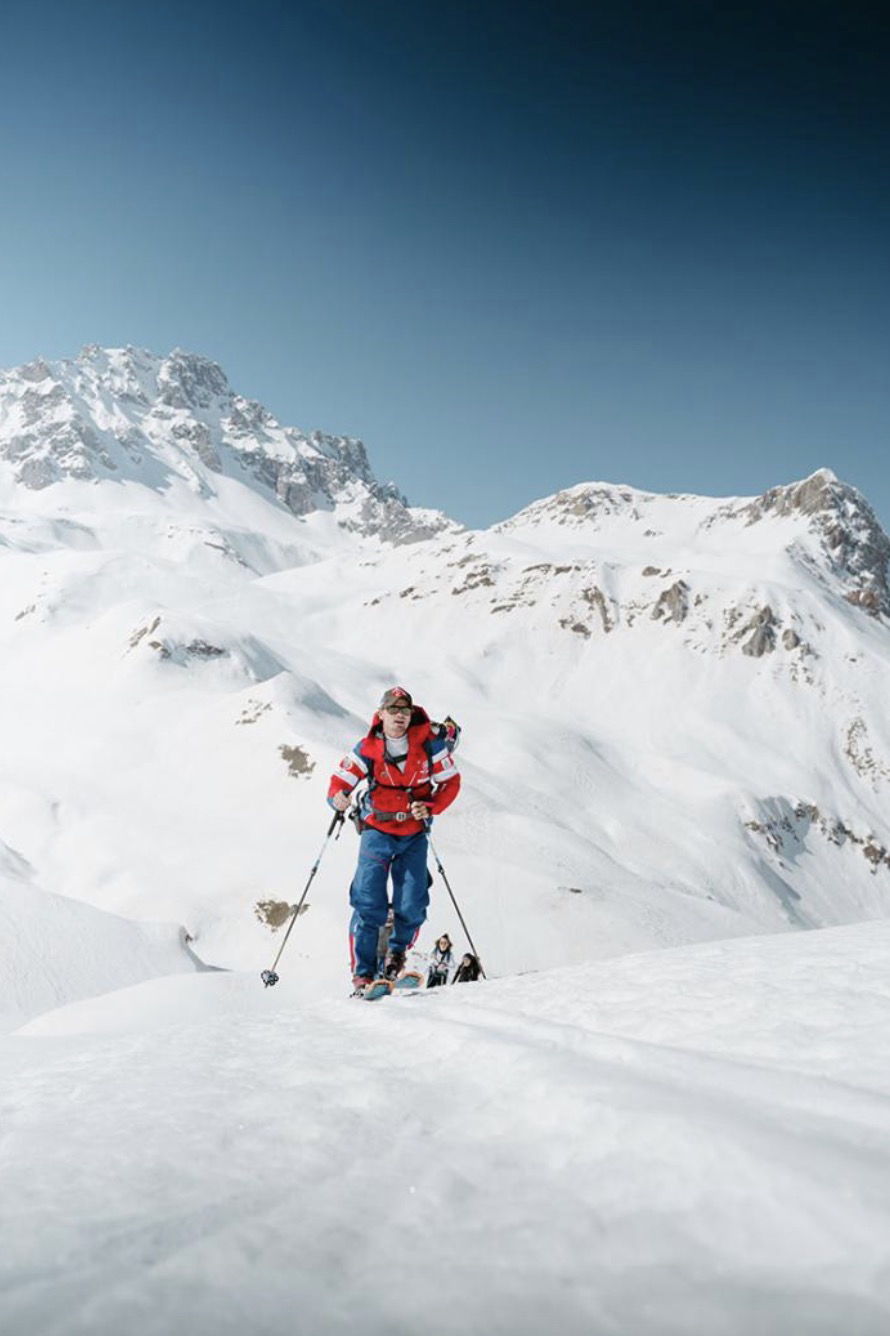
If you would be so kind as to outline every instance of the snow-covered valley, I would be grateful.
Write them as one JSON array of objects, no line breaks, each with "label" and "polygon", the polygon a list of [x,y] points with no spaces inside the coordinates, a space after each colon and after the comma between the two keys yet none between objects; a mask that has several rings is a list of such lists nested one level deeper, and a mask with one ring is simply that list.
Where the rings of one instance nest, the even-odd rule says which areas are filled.
[{"label": "snow-covered valley", "polygon": [[[0,1019],[2,1219],[0,1330],[18,1333],[199,1332],[406,1332],[432,1320],[434,1331],[627,1333],[880,1333],[890,1322],[886,957],[890,943],[890,603],[887,540],[864,498],[825,470],[756,498],[665,497],[602,483],[579,484],[486,531],[470,532],[375,481],[361,442],[286,427],[230,389],[220,369],[200,357],[88,348],[75,360],[0,373]],[[357,846],[350,828],[328,848],[272,991],[260,984],[328,826],[327,775],[365,729],[382,690],[398,680],[438,719],[448,711],[462,723],[460,800],[435,824],[434,838],[491,981],[369,1007],[348,1000],[347,894]],[[421,953],[446,929],[464,950],[459,923],[438,876]]]}]

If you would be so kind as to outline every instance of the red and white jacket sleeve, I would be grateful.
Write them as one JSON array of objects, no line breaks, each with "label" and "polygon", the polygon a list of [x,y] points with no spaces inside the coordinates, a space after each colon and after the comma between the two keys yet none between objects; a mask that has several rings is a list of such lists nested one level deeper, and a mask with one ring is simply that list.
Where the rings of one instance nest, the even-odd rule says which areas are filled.
[{"label": "red and white jacket sleeve", "polygon": [[332,799],[338,793],[349,793],[368,775],[368,766],[359,751],[360,743],[353,750],[342,758],[337,768],[331,777],[327,797],[328,803],[332,805]]},{"label": "red and white jacket sleeve", "polygon": [[437,815],[447,809],[456,798],[460,789],[461,779],[460,773],[451,751],[444,745],[439,749],[433,751],[431,773],[432,781],[436,787],[433,797],[429,800],[428,805],[432,814]]}]

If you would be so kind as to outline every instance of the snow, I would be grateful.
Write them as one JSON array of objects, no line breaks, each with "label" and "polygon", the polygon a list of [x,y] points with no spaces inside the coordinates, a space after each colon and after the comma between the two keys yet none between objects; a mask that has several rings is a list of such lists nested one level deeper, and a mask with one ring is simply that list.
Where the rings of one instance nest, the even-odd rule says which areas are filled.
[{"label": "snow", "polygon": [[[87,348],[76,361],[0,373],[0,1182],[0,1331],[68,1333],[410,1331],[536,1333],[884,1333],[890,1305],[887,949],[890,945],[890,641],[885,603],[886,543],[863,500],[827,471],[761,498],[662,497],[607,483],[582,483],[485,532],[465,533],[437,513],[410,510],[373,480],[360,442],[292,429],[230,391],[220,368],[200,357]],[[364,730],[382,689],[403,681],[436,718],[450,712],[463,724],[461,798],[436,824],[434,839],[491,981],[367,1005],[347,1001],[347,891],[357,852],[351,829],[329,845],[271,991],[258,981],[283,939],[262,917],[261,901],[296,902],[328,825],[327,775]],[[314,512],[292,514],[280,495],[305,462],[326,473]],[[463,951],[460,924],[438,876],[419,952],[446,930]],[[772,640],[760,657],[743,651],[768,609]]]},{"label": "snow", "polygon": [[436,1332],[687,1333],[882,1333],[890,1320],[890,992],[886,973],[890,922],[801,934],[704,944],[369,1004],[264,990],[256,976],[205,974],[151,982],[44,1016],[0,1043],[3,1095],[0,1310],[3,1329],[69,1336],[106,1331],[224,1333],[407,1333],[435,1318]]},{"label": "snow", "polygon": [[15,1028],[25,1020],[74,999],[110,992],[134,981],[200,968],[200,962],[190,953],[177,924],[135,923],[42,890],[29,878],[26,866],[8,849],[0,845],[0,865],[8,874],[0,874],[0,1034]]},{"label": "snow", "polygon": [[[276,943],[252,911],[257,900],[295,898],[320,841],[327,774],[364,729],[381,688],[405,680],[435,716],[451,711],[464,725],[465,794],[440,824],[442,856],[495,974],[649,947],[847,921],[890,914],[890,863],[871,864],[863,850],[888,848],[890,642],[885,624],[848,604],[806,516],[791,512],[746,523],[741,502],[659,497],[605,484],[583,484],[484,534],[453,534],[398,547],[340,526],[351,503],[296,518],[255,478],[214,473],[174,433],[185,411],[154,403],[159,360],[130,350],[91,350],[47,379],[48,386],[76,384],[81,415],[152,421],[155,436],[124,480],[67,478],[36,491],[20,485],[0,460],[0,535],[5,541],[0,599],[0,711],[5,763],[0,789],[0,836],[22,853],[43,887],[132,920],[171,920],[188,930],[202,959],[227,968],[260,968]],[[325,988],[343,976],[345,897],[354,850],[346,839],[329,854],[301,931],[301,949]],[[766,604],[810,649],[748,658],[741,653],[738,630]],[[653,619],[658,596],[680,578],[689,586],[689,615],[682,623]],[[308,757],[304,776],[290,774],[281,749],[296,747]],[[9,373],[6,397],[18,404],[32,382]],[[581,523],[570,507],[579,496],[597,502]],[[436,931],[456,928],[446,904]]]}]

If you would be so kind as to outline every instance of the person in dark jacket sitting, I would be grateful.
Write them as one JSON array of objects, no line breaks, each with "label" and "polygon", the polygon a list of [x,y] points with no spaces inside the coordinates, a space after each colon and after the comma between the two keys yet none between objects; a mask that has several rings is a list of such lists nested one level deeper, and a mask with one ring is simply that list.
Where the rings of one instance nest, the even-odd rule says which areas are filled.
[{"label": "person in dark jacket sitting", "polygon": [[474,955],[467,953],[463,957],[451,983],[478,981],[481,973],[481,965],[479,959]]}]

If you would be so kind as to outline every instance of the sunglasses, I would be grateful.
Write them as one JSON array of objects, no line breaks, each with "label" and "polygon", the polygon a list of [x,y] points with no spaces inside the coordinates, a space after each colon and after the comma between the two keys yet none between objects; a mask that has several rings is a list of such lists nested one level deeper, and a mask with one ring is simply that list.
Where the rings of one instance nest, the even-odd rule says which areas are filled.
[{"label": "sunglasses", "polygon": [[411,715],[411,707],[407,706],[389,706],[385,708],[385,712],[394,715]]}]

